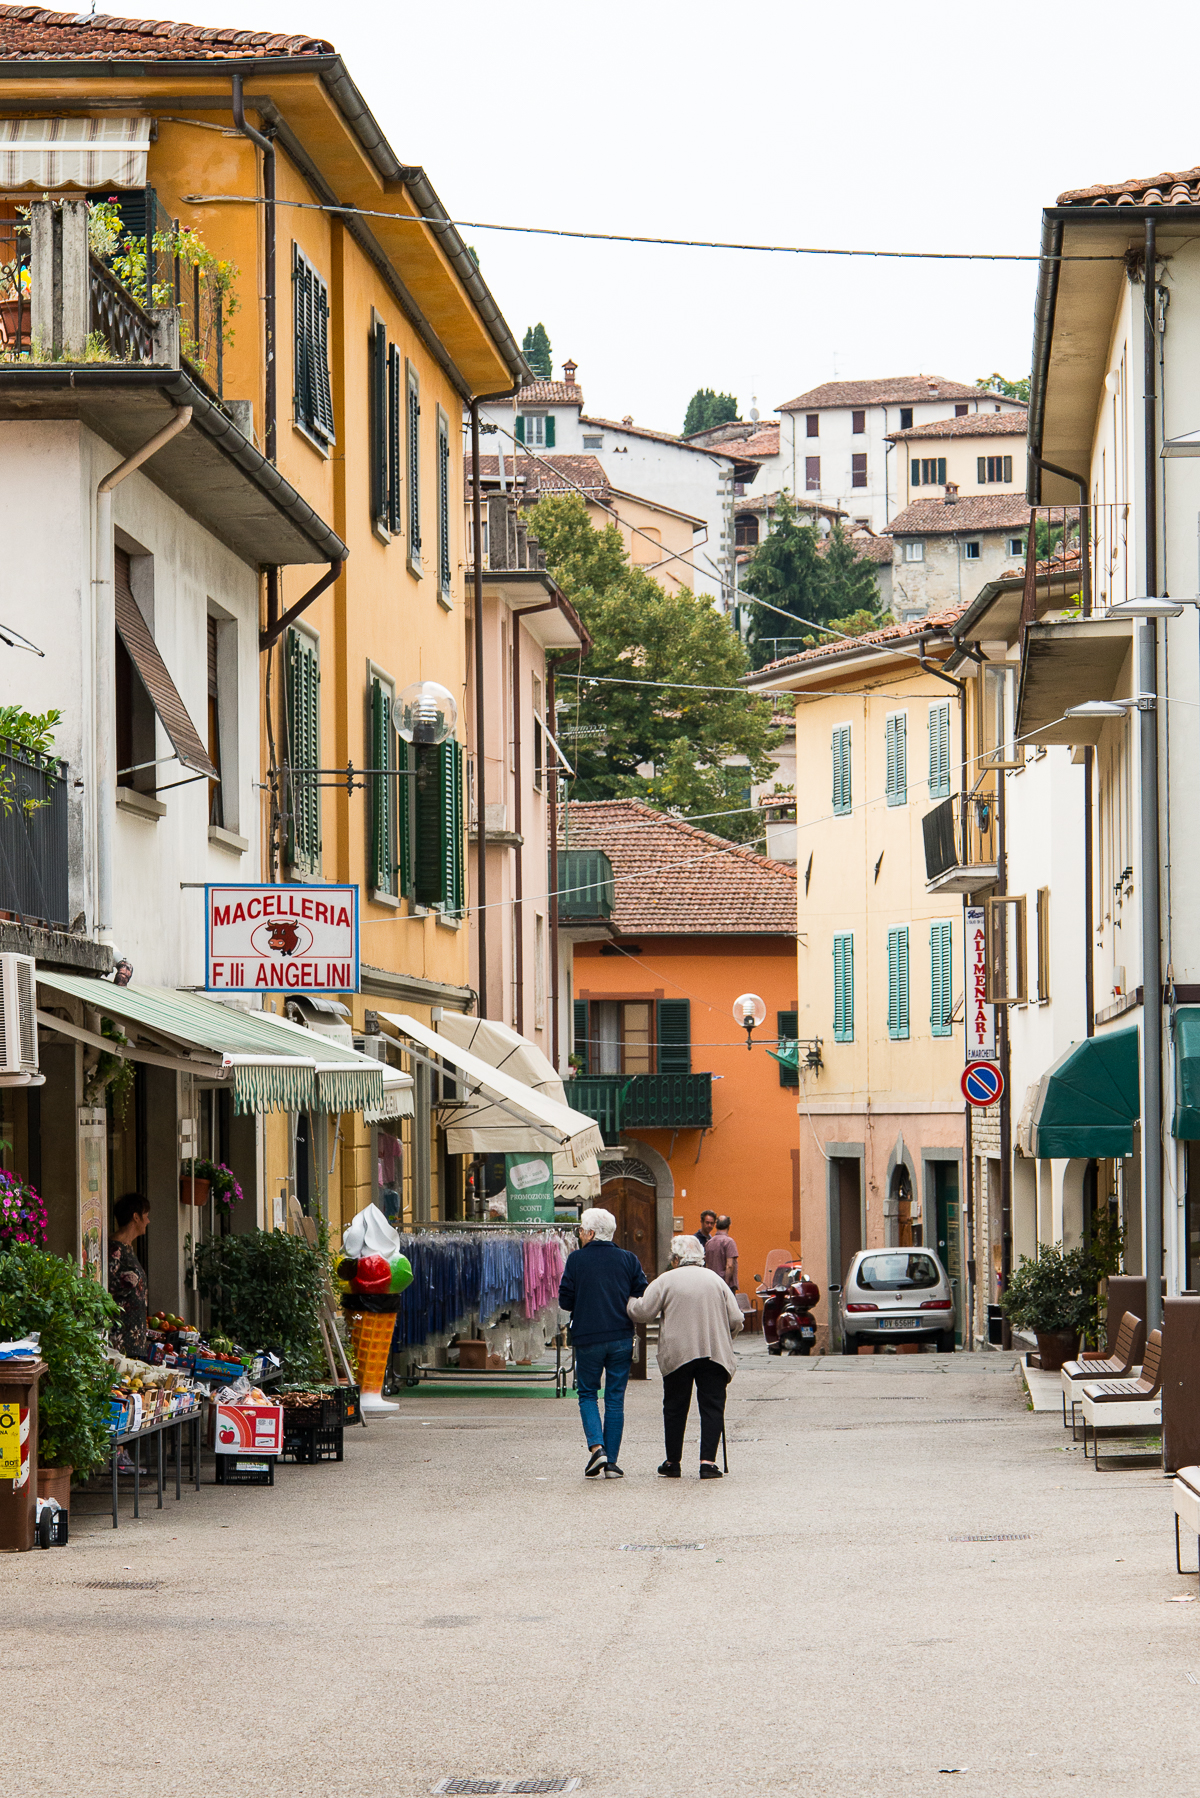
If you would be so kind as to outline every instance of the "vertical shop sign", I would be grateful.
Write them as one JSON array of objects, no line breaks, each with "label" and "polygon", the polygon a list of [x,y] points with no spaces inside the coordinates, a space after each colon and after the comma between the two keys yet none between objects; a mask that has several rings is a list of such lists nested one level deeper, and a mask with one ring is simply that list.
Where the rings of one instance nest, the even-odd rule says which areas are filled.
[{"label": "vertical shop sign", "polygon": [[965,1000],[965,1058],[968,1063],[975,1061],[993,1061],[995,1056],[994,1007],[986,1001],[985,911],[983,907],[968,906],[964,908]]},{"label": "vertical shop sign", "polygon": [[505,1156],[507,1211],[508,1221],[518,1223],[554,1222],[554,1181],[551,1161],[545,1156],[525,1156],[510,1154]]},{"label": "vertical shop sign", "polygon": [[106,1151],[107,1121],[105,1108],[83,1106],[77,1111],[80,1245],[82,1271],[103,1286],[107,1285],[105,1269],[107,1202],[107,1155]]}]

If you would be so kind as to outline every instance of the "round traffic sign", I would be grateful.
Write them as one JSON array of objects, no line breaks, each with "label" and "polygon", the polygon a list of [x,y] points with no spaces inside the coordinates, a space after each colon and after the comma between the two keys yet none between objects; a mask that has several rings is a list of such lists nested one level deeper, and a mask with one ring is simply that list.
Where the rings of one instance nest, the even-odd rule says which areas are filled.
[{"label": "round traffic sign", "polygon": [[999,1100],[1004,1090],[1004,1077],[999,1067],[989,1062],[979,1061],[970,1064],[966,1067],[961,1079],[961,1089],[968,1102],[976,1107],[987,1108]]}]

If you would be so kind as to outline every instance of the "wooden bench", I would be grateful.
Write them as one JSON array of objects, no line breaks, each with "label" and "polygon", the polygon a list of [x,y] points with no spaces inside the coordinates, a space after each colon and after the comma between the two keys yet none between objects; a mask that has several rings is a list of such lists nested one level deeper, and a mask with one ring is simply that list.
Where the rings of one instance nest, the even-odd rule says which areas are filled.
[{"label": "wooden bench", "polygon": [[[1076,1440],[1076,1412],[1083,1386],[1101,1380],[1130,1378],[1141,1362],[1144,1350],[1145,1327],[1142,1319],[1127,1311],[1123,1314],[1113,1350],[1107,1355],[1085,1351],[1078,1360],[1065,1362],[1061,1375],[1063,1391],[1063,1428],[1070,1427]],[[1067,1412],[1068,1398],[1071,1405],[1069,1420]]]},{"label": "wooden bench", "polygon": [[[1086,1455],[1088,1427],[1092,1427],[1094,1452],[1097,1472],[1099,1467],[1099,1436],[1101,1431],[1110,1434],[1148,1433],[1162,1435],[1162,1405],[1161,1330],[1150,1331],[1140,1377],[1136,1379],[1107,1380],[1085,1385],[1081,1393],[1084,1447]],[[1129,1455],[1120,1458],[1131,1462],[1144,1460],[1142,1455]]]},{"label": "wooden bench", "polygon": [[1196,1536],[1198,1549],[1198,1570],[1200,1570],[1200,1466],[1190,1466],[1178,1470],[1173,1481],[1172,1489],[1175,1517],[1175,1549],[1177,1572],[1184,1573],[1180,1558],[1180,1524],[1181,1518],[1189,1531]]}]

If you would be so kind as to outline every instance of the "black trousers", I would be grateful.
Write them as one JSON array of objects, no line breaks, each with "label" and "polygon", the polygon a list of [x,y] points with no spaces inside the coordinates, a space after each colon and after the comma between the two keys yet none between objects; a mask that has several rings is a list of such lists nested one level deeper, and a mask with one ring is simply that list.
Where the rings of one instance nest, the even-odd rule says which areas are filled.
[{"label": "black trousers", "polygon": [[698,1358],[683,1365],[663,1377],[663,1400],[666,1460],[675,1464],[681,1461],[693,1386],[695,1386],[701,1426],[700,1460],[714,1462],[723,1431],[726,1391],[730,1376],[724,1366],[707,1358]]}]

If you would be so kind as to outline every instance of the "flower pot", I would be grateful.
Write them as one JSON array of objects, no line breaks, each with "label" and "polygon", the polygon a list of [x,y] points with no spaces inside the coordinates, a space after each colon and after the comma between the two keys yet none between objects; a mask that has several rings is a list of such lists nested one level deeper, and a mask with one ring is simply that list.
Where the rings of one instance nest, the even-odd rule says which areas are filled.
[{"label": "flower pot", "polygon": [[180,1183],[180,1199],[182,1204],[198,1207],[206,1206],[209,1202],[211,1190],[211,1182],[207,1179],[196,1178],[182,1175]]},{"label": "flower pot", "polygon": [[1050,1332],[1036,1332],[1036,1338],[1042,1371],[1059,1372],[1066,1361],[1074,1358],[1079,1344],[1079,1332],[1071,1330]]},{"label": "flower pot", "polygon": [[21,300],[13,299],[0,301],[0,337],[6,342],[13,342],[17,337],[19,332],[22,341],[27,348],[30,340],[31,324],[31,311],[28,295]]},{"label": "flower pot", "polygon": [[73,1469],[69,1467],[44,1467],[39,1465],[37,1469],[37,1497],[43,1499],[54,1499],[63,1510],[69,1510],[70,1486]]}]

